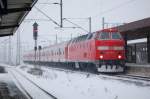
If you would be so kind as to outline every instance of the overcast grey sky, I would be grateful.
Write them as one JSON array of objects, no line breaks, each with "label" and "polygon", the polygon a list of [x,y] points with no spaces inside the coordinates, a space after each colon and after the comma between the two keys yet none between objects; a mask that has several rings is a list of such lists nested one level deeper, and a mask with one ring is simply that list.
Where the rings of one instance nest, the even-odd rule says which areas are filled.
[{"label": "overcast grey sky", "polygon": [[[150,10],[150,0],[63,0],[63,17],[66,18],[83,18],[92,17],[92,31],[100,30],[102,25],[102,17],[105,17],[106,22],[119,23],[127,23],[132,21],[139,20],[145,18],[150,17],[150,14],[148,10]],[[53,41],[55,40],[55,35],[57,34],[60,41],[71,37],[71,33],[74,36],[85,34],[86,32],[80,29],[71,29],[73,28],[67,29],[56,29],[57,26],[50,21],[36,21],[39,25],[39,42],[45,42],[50,40]],[[60,0],[39,0],[35,6],[39,8],[43,11],[50,17],[59,23],[60,15],[59,5],[55,5],[51,4],[52,5],[44,4],[39,4],[42,3],[49,3],[60,2]],[[33,41],[32,32],[32,25],[35,21],[26,21],[24,22],[23,22],[20,28],[21,34],[21,38],[23,42],[26,42],[27,40],[32,42]],[[34,8],[32,10],[26,18],[27,19],[47,19],[47,18]],[[87,30],[88,30],[88,20],[84,19],[86,20],[70,20],[73,22],[80,25]],[[69,27],[73,26],[73,25],[65,21],[64,22],[64,27]]]}]

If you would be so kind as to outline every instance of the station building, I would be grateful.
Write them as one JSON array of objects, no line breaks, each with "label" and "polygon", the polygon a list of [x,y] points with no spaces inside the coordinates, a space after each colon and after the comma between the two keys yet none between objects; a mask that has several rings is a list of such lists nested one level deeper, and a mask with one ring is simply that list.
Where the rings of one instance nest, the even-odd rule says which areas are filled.
[{"label": "station building", "polygon": [[135,63],[137,65],[145,65],[145,66],[149,64],[150,64],[150,18],[146,18],[141,20],[140,20],[125,24],[117,27],[119,31],[120,31],[124,38],[126,43],[126,48],[125,46],[126,51],[127,63]]}]

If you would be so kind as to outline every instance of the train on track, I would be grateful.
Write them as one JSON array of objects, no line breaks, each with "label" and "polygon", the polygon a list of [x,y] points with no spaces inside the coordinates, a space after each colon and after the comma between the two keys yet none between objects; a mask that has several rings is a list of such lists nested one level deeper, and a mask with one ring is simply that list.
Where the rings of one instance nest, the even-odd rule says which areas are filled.
[{"label": "train on track", "polygon": [[34,50],[27,53],[23,56],[24,58],[24,62],[29,63],[35,63],[41,65],[51,66],[56,67],[62,67],[70,69],[83,70],[81,71],[88,70],[93,70],[96,72],[109,73],[124,72],[125,68],[125,48],[124,50],[125,43],[120,33],[114,28],[110,28],[108,29],[104,29],[93,33],[89,33],[85,35],[80,36],[66,42],[64,42],[53,45],[48,46],[36,51],[36,59],[35,56],[35,52]]}]

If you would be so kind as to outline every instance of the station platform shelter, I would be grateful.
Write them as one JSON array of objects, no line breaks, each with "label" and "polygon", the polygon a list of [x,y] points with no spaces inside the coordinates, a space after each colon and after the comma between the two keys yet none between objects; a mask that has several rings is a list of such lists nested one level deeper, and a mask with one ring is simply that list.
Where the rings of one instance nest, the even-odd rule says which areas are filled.
[{"label": "station platform shelter", "polygon": [[140,20],[125,24],[117,27],[119,31],[120,31],[123,36],[125,40],[126,46],[125,45],[126,55],[126,59],[127,57],[126,61],[128,65],[137,66],[141,66],[141,65],[143,66],[150,67],[150,18],[146,18],[141,20]]},{"label": "station platform shelter", "polygon": [[19,26],[25,18],[27,15],[31,10],[35,4],[38,0],[0,0],[0,37],[6,36],[10,36],[14,34],[18,28]]}]

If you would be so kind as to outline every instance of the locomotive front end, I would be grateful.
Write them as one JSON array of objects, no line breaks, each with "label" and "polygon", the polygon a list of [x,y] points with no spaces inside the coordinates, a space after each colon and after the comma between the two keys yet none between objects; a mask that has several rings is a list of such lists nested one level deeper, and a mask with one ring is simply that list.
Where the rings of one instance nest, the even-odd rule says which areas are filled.
[{"label": "locomotive front end", "polygon": [[96,66],[98,71],[101,72],[122,72],[124,71],[125,61],[124,63],[125,57],[125,48],[124,50],[125,43],[122,37],[118,31],[116,30],[108,29],[106,29],[102,31],[97,33],[96,42],[95,41],[96,47]]}]

